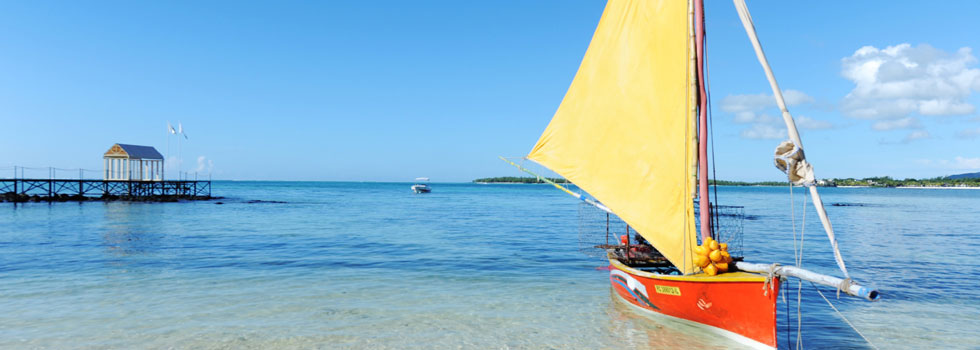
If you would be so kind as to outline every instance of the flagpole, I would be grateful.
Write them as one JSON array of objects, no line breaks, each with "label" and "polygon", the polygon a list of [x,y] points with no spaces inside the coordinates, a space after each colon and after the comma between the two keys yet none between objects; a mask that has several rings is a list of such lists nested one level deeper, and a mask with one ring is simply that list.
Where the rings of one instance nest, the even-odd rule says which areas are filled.
[{"label": "flagpole", "polygon": [[[168,120],[167,138],[167,156],[166,158],[170,159],[170,143],[169,138],[171,133],[170,130],[172,127]],[[163,169],[161,171],[161,180],[166,180],[165,176],[166,160],[165,160]]]},{"label": "flagpole", "polygon": [[[181,139],[179,135],[178,137],[178,161],[177,159],[178,167],[178,181],[181,180],[182,164],[182,156]],[[178,128],[181,134],[182,134],[182,123],[178,121]]]},{"label": "flagpole", "polygon": [[182,180],[182,141],[179,135],[178,138],[178,168],[179,166],[178,172],[178,176],[179,176],[178,180]]}]

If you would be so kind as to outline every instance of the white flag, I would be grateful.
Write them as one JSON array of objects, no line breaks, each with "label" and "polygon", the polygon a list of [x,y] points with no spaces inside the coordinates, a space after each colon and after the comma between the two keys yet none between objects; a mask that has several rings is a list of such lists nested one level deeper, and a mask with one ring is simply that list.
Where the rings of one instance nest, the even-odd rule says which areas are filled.
[{"label": "white flag", "polygon": [[182,125],[179,121],[178,124],[178,132],[186,138],[184,139],[188,139],[188,138],[182,127]]},{"label": "white flag", "polygon": [[169,122],[167,122],[168,132],[171,134],[176,134],[176,130],[173,127]]}]

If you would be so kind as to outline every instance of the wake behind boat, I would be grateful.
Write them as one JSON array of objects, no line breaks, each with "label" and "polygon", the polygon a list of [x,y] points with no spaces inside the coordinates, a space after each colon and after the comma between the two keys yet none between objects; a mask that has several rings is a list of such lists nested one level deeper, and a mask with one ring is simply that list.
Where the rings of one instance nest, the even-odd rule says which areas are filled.
[{"label": "wake behind boat", "polygon": [[844,293],[875,301],[877,291],[860,286],[850,279],[815,184],[812,166],[806,161],[800,137],[756,36],[754,27],[743,0],[734,0],[741,19],[768,78],[791,138],[776,148],[776,167],[786,173],[790,183],[806,186],[832,246],[836,262],[845,278],[822,275],[799,268],[799,255],[795,267],[744,262],[738,251],[727,246],[742,233],[721,235],[720,215],[725,208],[717,205],[718,199],[709,197],[707,95],[703,1],[609,0],[579,69],[555,115],[526,158],[557,173],[589,194],[577,193],[504,158],[509,163],[606,213],[608,241],[610,219],[620,219],[626,223],[626,234],[614,244],[603,244],[610,267],[610,283],[618,296],[638,309],[694,323],[747,344],[768,348],[776,348],[777,298],[781,279],[792,277],[836,288]]}]

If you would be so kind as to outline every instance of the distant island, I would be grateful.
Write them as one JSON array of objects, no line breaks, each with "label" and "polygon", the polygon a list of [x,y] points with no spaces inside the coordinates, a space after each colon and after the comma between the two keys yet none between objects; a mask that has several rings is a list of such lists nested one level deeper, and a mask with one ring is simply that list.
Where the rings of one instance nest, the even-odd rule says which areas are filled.
[{"label": "distant island", "polygon": [[[528,183],[532,184],[537,183],[547,183],[535,177],[517,177],[509,176],[507,177],[498,177],[482,178],[473,180],[474,183],[523,183],[527,184]],[[568,183],[570,182],[563,178],[547,178],[547,179],[556,183]]]},{"label": "distant island", "polygon": [[925,187],[932,188],[955,187],[963,188],[970,187],[980,187],[980,173],[973,173],[921,179],[907,178],[903,180],[895,179],[887,176],[881,177],[872,177],[860,179],[847,178],[845,179],[826,179],[818,180],[818,186],[835,187],[884,187],[888,188],[895,187]]},{"label": "distant island", "polygon": [[953,175],[948,176],[945,178],[954,179],[980,179],[980,172],[975,172],[977,173],[968,173]]},{"label": "distant island", "polygon": [[[967,173],[940,177],[920,179],[908,178],[901,180],[886,176],[880,177],[871,177],[859,179],[851,178],[843,178],[821,179],[817,181],[817,186],[824,187],[872,187],[895,188],[901,187],[914,188],[937,188],[956,187],[961,188],[976,187],[980,188],[980,173]],[[788,181],[771,181],[753,182],[718,180],[710,180],[711,185],[734,186],[788,186]],[[473,180],[474,183],[546,183],[534,177],[514,177],[492,177]],[[555,183],[571,183],[564,178],[547,178]]]},{"label": "distant island", "polygon": [[773,181],[751,182],[738,181],[718,180],[709,180],[709,185],[734,186],[786,186],[788,183],[788,181]]},{"label": "distant island", "polygon": [[[980,173],[974,173],[922,179],[907,178],[903,180],[895,179],[887,176],[879,177],[871,177],[859,179],[851,178],[839,178],[823,179],[817,180],[817,186],[822,187],[880,187],[887,188],[906,187],[913,188],[926,187],[930,188],[953,187],[980,187]],[[740,181],[712,180],[709,182],[714,185],[733,186],[786,186],[788,182],[782,181],[744,182]]]}]

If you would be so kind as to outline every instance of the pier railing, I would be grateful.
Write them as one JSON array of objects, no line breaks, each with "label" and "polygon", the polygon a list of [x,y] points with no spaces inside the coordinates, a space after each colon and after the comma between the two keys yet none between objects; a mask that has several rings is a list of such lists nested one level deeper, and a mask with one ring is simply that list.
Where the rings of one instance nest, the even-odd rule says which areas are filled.
[{"label": "pier railing", "polygon": [[192,199],[211,198],[211,180],[158,180],[154,181],[136,180],[105,180],[83,179],[29,179],[17,178],[15,179],[0,179],[0,194],[12,201],[22,201],[28,198],[37,200],[80,199],[98,197],[102,198],[121,197],[138,200],[155,198]]},{"label": "pier railing", "polygon": [[0,201],[22,202],[27,201],[50,201],[100,199],[148,200],[205,199],[211,198],[211,182],[209,173],[207,180],[197,180],[197,173],[194,173],[194,180],[190,180],[190,173],[178,172],[177,179],[154,179],[108,180],[91,178],[104,176],[104,171],[78,168],[73,170],[53,167],[0,166],[0,176],[12,170],[13,178],[0,178]]}]

